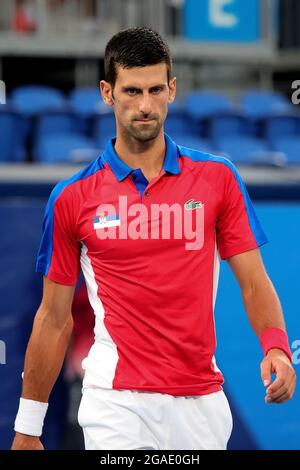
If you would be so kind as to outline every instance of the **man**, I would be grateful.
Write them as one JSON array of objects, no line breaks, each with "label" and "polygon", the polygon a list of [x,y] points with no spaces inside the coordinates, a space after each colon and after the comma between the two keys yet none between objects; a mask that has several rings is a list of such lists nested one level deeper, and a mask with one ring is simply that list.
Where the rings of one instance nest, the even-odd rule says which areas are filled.
[{"label": "man", "polygon": [[[71,307],[74,289],[81,267],[85,277],[90,302],[96,315],[95,342],[83,364],[85,371],[79,421],[83,428],[86,449],[225,449],[232,430],[231,412],[222,388],[223,377],[214,360],[215,338],[213,311],[217,284],[219,255],[228,261],[241,287],[245,307],[251,324],[261,343],[265,356],[261,364],[261,376],[266,389],[266,403],[282,403],[293,396],[296,380],[279,300],[263,266],[258,247],[266,241],[244,186],[235,168],[228,160],[176,145],[163,131],[168,106],[175,98],[176,78],[172,76],[169,48],[158,34],[147,28],[133,28],[118,33],[107,44],[105,55],[105,79],[100,82],[102,96],[106,104],[114,107],[117,134],[100,157],[75,176],[58,184],[51,194],[46,211],[37,268],[44,276],[44,293],[35,320],[25,359],[23,392],[15,425],[16,435],[12,449],[43,449],[40,438],[49,395],[60,370],[72,329]],[[271,381],[273,371],[277,378]]]}]

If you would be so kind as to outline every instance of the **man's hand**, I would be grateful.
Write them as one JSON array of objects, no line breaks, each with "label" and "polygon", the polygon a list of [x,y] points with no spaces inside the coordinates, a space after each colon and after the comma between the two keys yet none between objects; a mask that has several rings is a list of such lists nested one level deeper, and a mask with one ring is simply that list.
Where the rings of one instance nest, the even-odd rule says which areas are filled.
[{"label": "man's hand", "polygon": [[39,438],[40,437],[31,436],[19,433],[16,433],[14,440],[12,444],[11,450],[44,450],[44,448]]},{"label": "man's hand", "polygon": [[[263,382],[266,387],[266,392],[265,403],[282,403],[292,398],[296,384],[296,375],[290,360],[282,350],[274,348],[270,350],[261,363],[261,377]],[[272,372],[276,374],[276,379],[271,383]]]}]

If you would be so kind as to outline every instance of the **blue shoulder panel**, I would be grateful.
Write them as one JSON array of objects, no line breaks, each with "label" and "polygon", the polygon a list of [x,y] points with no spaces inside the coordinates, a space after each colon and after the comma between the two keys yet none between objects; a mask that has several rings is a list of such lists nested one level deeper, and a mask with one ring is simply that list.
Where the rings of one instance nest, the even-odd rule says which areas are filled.
[{"label": "blue shoulder panel", "polygon": [[53,223],[54,207],[55,203],[66,187],[80,180],[82,180],[92,175],[98,171],[104,168],[104,166],[100,156],[83,169],[71,177],[58,183],[51,192],[46,208],[43,224],[43,235],[41,241],[37,258],[36,271],[41,273],[47,275],[50,267],[53,249]]},{"label": "blue shoulder panel", "polygon": [[182,146],[178,146],[179,151],[181,156],[186,156],[190,158],[194,161],[209,161],[222,164],[226,166],[233,172],[234,176],[237,181],[239,188],[242,193],[244,200],[248,216],[251,229],[259,247],[268,241],[266,236],[263,231],[255,211],[247,190],[244,183],[235,166],[231,161],[224,157],[218,156],[187,148]]}]

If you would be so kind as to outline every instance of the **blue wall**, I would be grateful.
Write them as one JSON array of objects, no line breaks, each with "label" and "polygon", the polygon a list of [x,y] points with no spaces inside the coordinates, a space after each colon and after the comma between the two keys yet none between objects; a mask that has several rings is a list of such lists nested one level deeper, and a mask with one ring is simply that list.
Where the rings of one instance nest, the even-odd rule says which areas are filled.
[{"label": "blue wall", "polygon": [[[262,353],[257,339],[249,325],[241,299],[239,288],[227,264],[223,262],[216,309],[216,319],[218,346],[217,353],[217,362],[219,367],[225,375],[226,383],[226,390],[229,396],[229,401],[236,411],[239,424],[243,426],[243,443],[239,440],[240,429],[236,428],[232,437],[233,448],[252,448],[253,444],[260,449],[300,449],[300,402],[298,389],[292,401],[282,405],[266,405],[264,401],[264,388],[260,376],[260,362],[262,358]],[[256,203],[257,212],[270,242],[261,249],[266,267],[280,297],[284,311],[291,345],[295,339],[300,339],[300,302],[299,298],[300,284],[299,268],[300,262],[299,234],[300,230],[300,204],[286,203],[282,204],[276,203]],[[299,360],[300,355],[294,350],[294,358]],[[297,373],[300,366],[295,364]]]},{"label": "blue wall", "polygon": [[[6,198],[0,198],[0,293],[0,339],[6,343],[6,365],[0,364],[0,450],[9,449],[13,436],[13,425],[18,406],[22,382],[21,375],[23,368],[24,354],[31,330],[34,315],[41,299],[42,287],[42,281],[41,276],[35,274],[35,258],[40,240],[43,215],[46,199]],[[58,447],[62,437],[67,409],[68,389],[61,374],[53,391],[49,407],[49,413],[45,421],[45,432],[43,442],[49,450]]]},{"label": "blue wall", "polygon": [[[266,405],[264,401],[264,388],[261,382],[259,366],[262,356],[259,344],[247,321],[240,297],[238,286],[225,261],[222,268],[216,312],[216,318],[218,345],[217,356],[218,365],[225,375],[227,392],[234,416],[234,431],[230,444],[230,448],[285,449],[300,448],[300,411],[299,390],[291,403],[280,405]],[[41,277],[34,273],[35,258],[40,238],[45,199],[31,198],[0,198],[0,234],[1,238],[0,253],[0,297],[1,301],[0,322],[0,340],[5,340],[7,347],[7,364],[0,367],[0,449],[5,449],[9,447],[13,433],[13,426],[20,391],[24,352],[30,331],[34,314],[39,303],[41,292]],[[256,204],[257,211],[266,232],[271,242],[261,249],[268,270],[280,296],[284,309],[291,342],[296,339],[300,339],[299,279],[300,251],[298,244],[300,228],[300,204],[288,202],[283,204],[273,203]],[[60,378],[49,409],[44,439],[47,448],[56,448],[60,443],[67,406],[65,382]]]}]

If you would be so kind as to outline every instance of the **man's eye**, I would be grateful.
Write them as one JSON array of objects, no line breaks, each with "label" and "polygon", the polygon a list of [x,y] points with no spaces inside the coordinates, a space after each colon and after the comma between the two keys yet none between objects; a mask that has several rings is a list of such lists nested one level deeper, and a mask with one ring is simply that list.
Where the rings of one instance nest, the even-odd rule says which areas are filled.
[{"label": "man's eye", "polygon": [[152,93],[157,94],[162,91],[162,88],[160,87],[156,87],[152,89]]},{"label": "man's eye", "polygon": [[132,96],[136,95],[137,91],[136,89],[128,89],[127,91],[128,95]]}]

